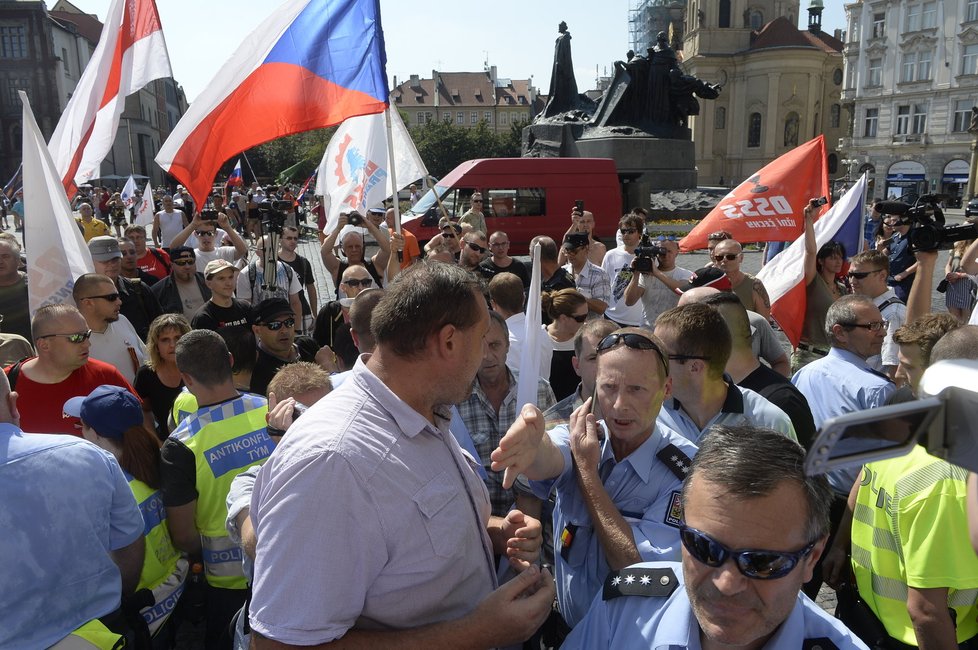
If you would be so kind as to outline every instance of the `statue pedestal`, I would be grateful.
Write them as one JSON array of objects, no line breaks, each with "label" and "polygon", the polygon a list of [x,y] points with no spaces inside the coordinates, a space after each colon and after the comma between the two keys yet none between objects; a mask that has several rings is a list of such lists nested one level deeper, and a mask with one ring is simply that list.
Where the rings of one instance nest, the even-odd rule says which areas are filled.
[{"label": "statue pedestal", "polygon": [[650,194],[655,191],[697,188],[697,172],[695,166],[695,149],[692,141],[631,135],[596,135],[590,138],[587,134],[575,142],[576,147],[575,157],[611,158],[615,161],[623,189],[625,205],[648,207],[650,202]]}]

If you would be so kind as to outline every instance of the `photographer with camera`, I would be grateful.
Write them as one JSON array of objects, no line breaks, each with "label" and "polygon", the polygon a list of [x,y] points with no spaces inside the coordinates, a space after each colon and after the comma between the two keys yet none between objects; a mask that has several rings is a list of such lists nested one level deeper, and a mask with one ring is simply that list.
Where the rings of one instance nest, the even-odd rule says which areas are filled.
[{"label": "photographer with camera", "polygon": [[[588,260],[596,266],[600,266],[607,251],[606,246],[592,235],[595,224],[595,218],[592,212],[584,210],[584,200],[577,200],[571,214],[571,225],[565,233],[564,238],[572,234],[586,234],[588,241]],[[557,259],[560,265],[565,265],[569,260],[562,249]]]},{"label": "photographer with camera", "polygon": [[621,240],[620,245],[606,253],[601,265],[610,280],[612,293],[610,305],[604,316],[620,326],[641,326],[644,322],[644,311],[642,305],[636,303],[628,306],[625,301],[625,291],[635,275],[632,266],[636,250],[644,235],[645,221],[643,217],[632,212],[623,216],[619,221],[618,236]]},{"label": "photographer with camera", "polygon": [[641,300],[644,309],[646,325],[652,326],[660,313],[677,306],[681,289],[686,288],[693,272],[675,265],[679,251],[678,242],[667,240],[653,242],[645,235],[641,245],[635,249],[635,258],[632,263],[633,275],[624,293],[625,305],[630,306]]},{"label": "photographer with camera", "polygon": [[[192,234],[197,237],[197,244],[194,248],[197,272],[205,272],[207,263],[215,259],[224,259],[233,264],[237,261],[246,258],[248,254],[248,245],[231,226],[226,215],[222,213],[204,211],[195,215],[192,221],[174,237],[171,243],[171,248],[184,246]],[[225,231],[227,236],[232,241],[232,246],[218,246],[216,241],[218,226]]]},{"label": "photographer with camera", "polygon": [[[323,262],[330,274],[331,279],[336,290],[337,299],[340,298],[339,280],[348,266],[360,265],[367,269],[377,286],[383,288],[382,273],[386,268],[390,253],[390,239],[382,235],[377,225],[365,218],[359,212],[354,211],[347,213],[340,213],[335,229],[328,234],[321,247],[320,253]],[[365,255],[364,238],[360,231],[344,228],[348,225],[366,229],[374,237],[380,250],[368,259]],[[339,238],[340,248],[346,259],[343,260],[336,256],[334,249]]]},{"label": "photographer with camera", "polygon": [[[892,228],[893,232],[892,240],[889,246],[889,276],[886,283],[892,287],[897,297],[905,303],[908,298],[909,292],[913,282],[913,276],[916,270],[916,261],[912,251],[908,234],[911,228],[912,221],[908,215],[883,212],[883,223]],[[878,210],[886,210],[888,204],[884,202],[876,205]]]}]

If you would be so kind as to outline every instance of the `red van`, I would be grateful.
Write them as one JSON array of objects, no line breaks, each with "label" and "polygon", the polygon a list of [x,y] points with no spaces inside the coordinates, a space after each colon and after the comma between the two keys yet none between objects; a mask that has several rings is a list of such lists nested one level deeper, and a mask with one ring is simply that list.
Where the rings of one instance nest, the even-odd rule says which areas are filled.
[{"label": "red van", "polygon": [[[570,223],[570,215],[577,200],[583,200],[585,209],[595,214],[595,236],[602,238],[612,247],[618,222],[622,214],[622,198],[615,162],[611,159],[565,158],[498,158],[471,160],[463,163],[443,178],[419,200],[413,208],[402,215],[402,223],[423,243],[438,233],[438,221],[443,216],[442,207],[449,217],[456,219],[469,209],[471,196],[476,190],[481,193],[484,201],[483,208],[489,235],[496,230],[506,232],[511,242],[510,254],[527,254],[529,241],[536,235],[550,235],[559,244]],[[441,208],[436,200],[435,193],[441,198]]]}]

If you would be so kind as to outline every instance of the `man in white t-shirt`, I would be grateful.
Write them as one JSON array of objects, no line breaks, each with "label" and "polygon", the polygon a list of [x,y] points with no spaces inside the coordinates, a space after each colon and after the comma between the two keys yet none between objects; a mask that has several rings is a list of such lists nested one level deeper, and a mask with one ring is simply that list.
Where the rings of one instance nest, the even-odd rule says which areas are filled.
[{"label": "man in white t-shirt", "polygon": [[[197,271],[203,273],[206,267],[207,263],[215,259],[224,259],[239,266],[243,266],[248,254],[248,245],[229,223],[227,215],[219,212],[217,221],[203,220],[199,214],[194,216],[193,220],[172,240],[171,247],[184,246],[192,233],[197,237],[198,244],[194,249],[196,256],[196,265]],[[216,240],[218,226],[226,232],[233,245],[229,246],[218,246]]]},{"label": "man in white t-shirt", "polygon": [[133,383],[137,369],[142,365],[146,357],[146,348],[128,319],[120,314],[122,303],[120,295],[113,280],[105,275],[94,273],[87,273],[76,279],[72,293],[73,299],[91,331],[89,357],[112,365],[125,377],[128,382]]},{"label": "man in white t-shirt", "polygon": [[624,293],[625,305],[635,305],[640,299],[643,306],[646,326],[653,327],[658,314],[677,306],[679,298],[678,289],[686,286],[693,273],[687,269],[676,266],[676,261],[679,251],[678,243],[670,240],[661,240],[654,242],[663,252],[655,257],[650,271],[634,273]]},{"label": "man in white t-shirt", "polygon": [[644,230],[644,220],[640,215],[628,214],[619,219],[619,232],[622,242],[618,247],[608,251],[603,258],[601,266],[610,280],[612,293],[609,307],[605,312],[605,317],[622,326],[641,326],[644,322],[644,306],[636,301],[632,306],[625,303],[625,291],[635,275],[632,268],[632,262],[635,256],[634,251],[641,241]]},{"label": "man in white t-shirt", "polygon": [[165,195],[162,200],[163,209],[154,215],[152,234],[153,239],[157,247],[162,247],[168,250],[171,246],[172,241],[187,224],[187,220],[183,212],[175,208],[173,196]]}]

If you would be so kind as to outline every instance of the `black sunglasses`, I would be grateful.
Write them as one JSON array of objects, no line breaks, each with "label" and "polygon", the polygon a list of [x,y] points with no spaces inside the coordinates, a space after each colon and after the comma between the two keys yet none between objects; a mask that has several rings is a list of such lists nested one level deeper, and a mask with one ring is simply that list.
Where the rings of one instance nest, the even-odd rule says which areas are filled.
[{"label": "black sunglasses", "polygon": [[716,568],[724,564],[728,558],[732,558],[740,572],[745,576],[752,579],[767,580],[784,577],[792,571],[800,560],[811,553],[817,540],[812,542],[798,552],[784,552],[746,549],[740,550],[732,550],[706,534],[683,523],[680,527],[680,536],[683,546],[692,557],[702,564]]},{"label": "black sunglasses", "polygon": [[471,250],[479,252],[481,254],[485,254],[489,250],[476,243],[471,241],[467,241],[466,244]]},{"label": "black sunglasses", "polygon": [[872,331],[878,331],[887,327],[888,321],[875,321],[864,324],[858,323],[838,323],[845,327],[853,327],[866,329]]},{"label": "black sunglasses", "polygon": [[37,340],[54,337],[59,337],[66,338],[70,343],[79,344],[89,339],[92,334],[92,329],[86,330],[88,331],[68,334],[62,334],[58,333],[39,336],[34,338]]},{"label": "black sunglasses", "polygon": [[619,231],[622,235],[626,235],[633,234],[637,232],[637,230],[633,228],[620,228]]},{"label": "black sunglasses", "polygon": [[443,238],[456,238],[456,237],[455,233],[451,232],[443,232],[442,235]]},{"label": "black sunglasses", "polygon": [[596,348],[596,352],[600,353],[613,348],[622,342],[628,348],[639,350],[653,350],[658,355],[667,375],[668,373],[668,364],[665,356],[659,347],[651,340],[644,336],[634,333],[627,332],[625,333],[614,333],[609,335],[600,341]]},{"label": "black sunglasses", "polygon": [[108,302],[114,302],[120,299],[120,293],[112,293],[111,294],[99,295],[83,297],[82,300],[87,299],[100,299],[104,300]]},{"label": "black sunglasses", "polygon": [[352,278],[347,280],[343,280],[342,283],[347,285],[351,287],[357,287],[361,286],[365,288],[369,288],[372,285],[373,281],[371,278],[367,278],[361,279]]},{"label": "black sunglasses", "polygon": [[578,315],[569,315],[569,317],[579,323],[583,323],[587,320],[588,316],[587,312],[586,314]]},{"label": "black sunglasses", "polygon": [[714,255],[713,258],[716,261],[721,261],[725,259],[728,261],[732,261],[738,258],[740,254],[736,254]]},{"label": "black sunglasses", "polygon": [[214,236],[216,233],[216,231],[204,230],[195,230],[195,234],[198,236]]},{"label": "black sunglasses", "polygon": [[280,330],[283,326],[289,328],[293,328],[295,324],[295,319],[291,317],[287,319],[282,321],[273,321],[266,323],[262,323],[263,326],[267,328],[271,331],[275,331]]},{"label": "black sunglasses", "polygon": [[850,279],[855,279],[862,280],[872,274],[883,269],[875,269],[875,270],[864,272],[849,271],[846,276]]}]

